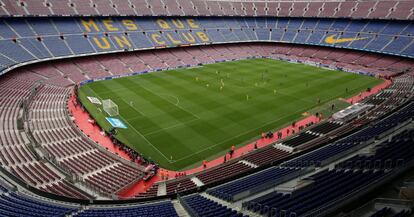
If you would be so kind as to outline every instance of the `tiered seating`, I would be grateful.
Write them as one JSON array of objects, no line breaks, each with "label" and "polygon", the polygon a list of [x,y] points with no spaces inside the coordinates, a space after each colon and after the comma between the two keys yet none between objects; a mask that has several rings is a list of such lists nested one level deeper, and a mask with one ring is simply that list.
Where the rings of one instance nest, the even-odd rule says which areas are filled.
[{"label": "tiered seating", "polygon": [[378,171],[374,172],[370,171],[348,171],[333,170],[329,171],[323,171],[316,174],[309,178],[313,182],[302,189],[299,189],[291,194],[286,194],[278,192],[271,193],[258,198],[243,204],[243,206],[250,210],[261,214],[272,215],[277,215],[282,213],[286,213],[286,216],[300,216],[318,208],[329,206],[336,202],[341,200],[346,196],[353,194],[364,188],[373,182],[384,177],[386,173],[382,171]]},{"label": "tiered seating", "polygon": [[111,165],[115,163],[115,160],[110,158],[110,157],[101,152],[96,149],[94,149],[90,151],[85,153],[85,152],[76,153],[76,155],[72,157],[68,157],[64,158],[61,162],[61,164],[68,168],[74,173],[82,175],[95,171],[101,168],[104,168]]},{"label": "tiered seating", "polygon": [[[66,112],[66,101],[70,89],[62,88],[89,79],[159,69],[256,56],[271,56],[318,62],[388,77],[404,72],[414,74],[414,65],[410,59],[384,57],[380,55],[326,48],[289,45],[237,44],[175,49],[93,57],[40,64],[31,68],[31,72],[19,69],[13,75],[0,78],[0,164],[31,185],[55,194],[87,199],[92,198],[66,181],[64,176],[46,161],[40,161],[28,145],[29,141],[21,125],[21,102],[26,99],[34,83],[39,80],[46,80],[30,106],[29,125],[35,139],[52,159],[62,168],[75,174],[92,188],[110,195],[115,193],[142,176],[140,169],[119,161],[100,150],[79,135],[70,125]],[[246,16],[245,18],[209,17],[194,18],[198,27],[191,27],[191,32],[204,31],[209,37],[208,42],[198,39],[190,44],[202,43],[233,42],[267,40],[342,47],[414,57],[413,27],[409,21],[311,19],[291,18],[250,18],[252,16],[305,17],[343,17],[412,19],[414,2],[410,1],[310,1],[284,2],[244,1],[240,2],[188,0],[157,0],[153,1],[137,0],[73,0],[66,2],[51,0],[37,2],[0,0],[0,15],[53,15],[151,15],[155,16],[168,15],[188,16],[195,15],[227,15]],[[176,46],[189,44],[180,33],[188,33],[187,29],[162,30],[155,22],[158,17],[138,18],[129,17],[139,24],[137,30],[129,29],[121,23],[122,18],[112,19],[118,31],[107,31],[101,17],[96,20],[99,31],[85,29],[79,18],[31,18],[4,18],[0,23],[0,72],[20,63],[74,55],[137,49],[151,49],[155,46]],[[282,209],[289,208],[284,215],[296,216],[306,212],[357,186],[376,173],[361,176],[360,172],[340,172],[331,176],[324,173],[313,177],[318,190],[325,189],[326,196],[321,199],[312,192],[299,198],[295,195],[279,199]],[[369,127],[352,137],[331,145],[320,155],[296,161],[291,166],[298,167],[321,164],[324,160],[344,152],[412,117],[413,106],[376,125]],[[374,156],[357,156],[336,167],[349,169],[359,168],[370,169],[380,162],[380,168],[392,168],[411,159],[412,152],[409,140],[413,134],[408,134],[405,139],[395,140],[396,148],[387,143],[378,148]],[[16,193],[0,194],[0,213],[7,216],[64,216],[76,212],[78,208],[49,205],[35,200],[22,198]],[[361,119],[359,123],[380,117],[405,101],[412,92],[412,78],[405,82],[397,82],[390,91],[381,93],[364,101],[378,106],[365,120]],[[148,207],[141,206],[114,208],[88,208],[77,215],[84,216],[133,216],[138,215],[177,216],[169,201],[166,206]],[[231,162],[226,165],[195,175],[206,185],[241,173],[252,168],[240,162]],[[244,156],[243,160],[259,166],[285,159],[290,154],[270,146]],[[285,141],[285,145],[296,147],[338,128],[340,123],[327,122]],[[223,207],[219,207],[207,199],[193,198],[191,202],[200,215],[241,215]],[[167,182],[167,195],[196,188],[195,184],[188,178]],[[240,180],[239,185],[226,185],[230,190],[220,192],[227,198],[241,189],[253,187],[253,178]],[[264,207],[261,201],[253,206],[253,210],[263,213],[277,212],[281,209],[273,204]],[[335,192],[324,185],[343,184],[339,180],[349,175],[354,182]],[[256,174],[262,183],[275,176],[263,173]],[[124,46],[120,45],[117,36],[125,36],[132,44]],[[334,39],[355,37],[365,39],[342,43]],[[165,44],[159,43],[152,37],[154,33],[159,34],[159,40],[165,40]],[[147,193],[152,196],[157,194],[158,184]],[[183,42],[174,44],[167,32]],[[288,175],[296,169],[282,169]],[[322,175],[326,180],[332,178],[332,184],[321,179]],[[396,216],[408,215],[405,210]],[[105,39],[111,48],[105,48]],[[165,18],[171,26],[173,20]],[[100,47],[95,41],[101,39]],[[300,207],[308,201],[310,205]],[[205,210],[206,203],[211,210]],[[272,211],[271,206],[280,209]],[[328,36],[334,41],[329,43]],[[383,106],[386,101],[389,105]]]},{"label": "tiered seating", "polygon": [[14,147],[10,146],[6,146],[0,149],[0,160],[2,164],[3,165],[8,166],[10,165],[31,162],[35,160],[33,156],[27,148],[26,146],[20,146]]},{"label": "tiered seating", "polygon": [[[214,60],[226,60],[256,56],[267,56],[274,55],[274,57],[287,56],[291,58],[304,59],[315,61],[324,61],[329,58],[336,58],[348,63],[343,66],[358,64],[368,64],[372,61],[381,63],[380,61],[393,64],[377,64],[396,71],[410,69],[412,62],[394,58],[378,58],[378,55],[363,55],[359,52],[342,52],[341,50],[290,45],[276,46],[269,44],[247,44],[245,45],[223,45],[211,47],[194,47],[178,48],[179,52],[175,52],[171,50],[159,52],[151,51],[119,55],[110,55],[103,57],[89,57],[67,61],[53,62],[53,67],[37,66],[30,72],[22,71],[32,76],[32,81],[49,78],[45,83],[61,86],[65,86],[72,81],[78,82],[84,79],[155,69],[181,65],[214,62]],[[76,131],[71,128],[65,114],[67,95],[71,89],[47,85],[38,89],[39,93],[35,96],[29,116],[35,139],[57,160],[61,167],[83,177],[86,182],[94,189],[110,189],[105,193],[110,194],[119,190],[127,184],[125,180],[132,181],[140,177],[140,172],[127,168],[125,174],[126,178],[120,181],[110,174],[121,175],[113,171],[118,169],[118,162],[108,158],[79,136]],[[6,165],[11,165],[14,169],[27,167],[36,159],[30,155],[25,155],[29,151],[24,145],[16,149],[8,147],[0,150],[0,160]],[[246,155],[243,159],[258,166],[281,160],[288,156],[287,152],[281,151],[272,147],[269,147],[254,153]],[[228,170],[230,175],[236,175],[251,168],[241,163],[220,167],[217,172],[207,170],[206,175],[200,174],[196,176],[206,184],[226,178],[225,174]],[[3,129],[13,128],[15,130],[3,130],[4,136],[0,137],[3,143],[24,144],[26,139],[18,133],[17,126],[10,127],[12,122],[4,122]],[[24,92],[7,90],[3,94],[14,96],[6,98],[5,105],[14,105],[13,109],[7,109],[3,116],[12,116],[16,121],[18,113],[18,100]],[[388,92],[379,94],[376,98],[404,101],[405,95],[410,93],[412,82],[407,82],[404,86],[405,92],[396,91],[393,97],[388,97]],[[41,184],[34,174],[29,174],[32,181],[26,180],[30,183],[46,189],[63,183],[60,175],[55,179],[48,178],[51,182]],[[178,191],[195,188],[196,187],[188,178]],[[317,132],[310,130],[312,133],[320,135],[334,127],[333,125],[319,128],[315,128]],[[119,182],[122,184],[113,188],[108,188],[100,182],[100,180],[107,180],[111,183]],[[86,158],[94,160],[94,166],[84,166],[79,159],[86,159]],[[171,181],[168,194],[174,193],[178,185]],[[21,177],[25,177],[23,173],[19,173]],[[94,155],[101,156],[98,160]],[[381,75],[386,72],[378,71]],[[139,174],[134,177],[130,174]],[[401,83],[396,79],[396,83]],[[9,88],[6,84],[5,89]]]},{"label": "tiered seating", "polygon": [[[145,16],[145,15],[162,16],[171,16],[175,15],[184,16],[226,15],[230,16],[234,15],[241,16],[271,16],[328,17],[349,17],[354,16],[364,18],[383,18],[408,19],[411,14],[409,9],[413,6],[412,2],[401,0],[391,0],[373,1],[368,4],[362,4],[356,0],[346,1],[331,1],[325,2],[321,1],[289,2],[270,2],[254,1],[250,2],[224,1],[182,0],[174,1],[168,0],[158,1],[130,0],[132,1],[112,0],[94,0],[85,2],[77,0],[63,3],[55,0],[49,0],[46,4],[42,2],[38,2],[10,3],[6,0],[1,6],[0,14],[5,15],[23,16],[26,15],[38,15],[42,16],[53,15],[109,15],[115,14]],[[351,13],[351,8],[355,8],[358,13]],[[380,14],[379,10],[384,12]]]},{"label": "tiered seating", "polygon": [[143,216],[150,217],[157,217],[161,216],[170,217],[178,217],[177,213],[174,208],[172,203],[169,201],[164,202],[158,202],[146,204],[136,205],[121,206],[117,207],[116,206],[112,207],[90,207],[74,215],[78,217],[98,217],[102,216],[109,217],[116,217],[120,216],[127,217]]},{"label": "tiered seating", "polygon": [[255,152],[247,155],[243,157],[243,160],[245,160],[254,164],[255,165],[260,166],[284,159],[288,156],[290,155],[290,153],[273,147],[274,146],[271,146],[263,148]]},{"label": "tiered seating", "polygon": [[110,76],[112,74],[109,74],[108,70],[104,70],[106,69],[94,58],[96,57],[89,57],[87,58],[83,58],[74,60],[73,63],[73,64],[83,72],[88,75],[88,77],[92,79],[94,78],[98,78]]},{"label": "tiered seating", "polygon": [[244,164],[240,162],[235,162],[233,163],[224,165],[205,172],[198,175],[197,176],[204,184],[208,184],[212,182],[216,182],[226,178],[231,177],[251,169],[251,167]]},{"label": "tiered seating", "polygon": [[[0,152],[2,165],[8,166],[12,164],[26,162],[34,160],[33,156],[28,152],[30,152],[25,145],[29,142],[25,134],[22,134],[19,130],[18,121],[17,123],[18,118],[21,118],[21,113],[20,104],[27,97],[30,92],[30,88],[38,77],[34,74],[27,72],[27,79],[22,79],[22,77],[14,75],[7,75],[0,80],[0,121],[1,119],[0,128]],[[22,73],[26,73],[26,71],[19,71]]]},{"label": "tiered seating", "polygon": [[180,61],[172,54],[167,50],[163,50],[165,51],[156,52],[155,55],[158,56],[159,59],[167,65],[167,67],[172,68],[176,68],[176,67],[184,65],[184,63]]},{"label": "tiered seating", "polygon": [[332,144],[317,150],[293,160],[289,161],[284,164],[285,166],[298,167],[307,167],[312,165],[319,166],[325,161],[333,157],[350,150],[354,147],[359,145],[364,142],[377,136],[391,129],[399,124],[408,120],[414,117],[414,112],[412,111],[414,103],[407,106],[372,126],[370,126],[348,137],[338,141]]},{"label": "tiered seating", "polygon": [[283,141],[283,144],[292,147],[296,147],[304,144],[314,139],[319,137],[320,136],[309,131],[307,131],[298,134],[292,137],[287,140]]},{"label": "tiered seating", "polygon": [[180,192],[193,189],[197,187],[196,186],[193,181],[192,182],[190,178],[183,178],[185,179],[174,180],[176,181],[167,182],[166,186],[167,192],[167,194],[175,194],[178,192]]},{"label": "tiered seating", "polygon": [[400,167],[413,159],[414,148],[412,139],[414,138],[414,131],[406,131],[394,136],[394,137],[391,141],[387,141],[377,145],[374,155],[358,155],[337,164],[335,168],[364,169],[389,169],[394,168],[399,166]]},{"label": "tiered seating", "polygon": [[125,65],[118,59],[114,58],[111,56],[107,56],[99,59],[99,61],[105,69],[109,70],[107,71],[114,75],[119,75],[124,74],[129,72],[125,70]]},{"label": "tiered seating", "polygon": [[322,10],[319,15],[321,17],[333,17],[335,15],[337,7],[338,8],[339,8],[339,4],[340,6],[341,2],[324,2]]},{"label": "tiered seating", "polygon": [[[14,174],[32,186],[36,186],[50,192],[54,192],[52,185],[62,186],[64,188],[72,189],[72,193],[63,191],[61,195],[70,196],[79,195],[79,198],[90,198],[90,196],[78,190],[75,190],[72,185],[63,181],[63,176],[51,169],[50,165],[42,161],[37,160],[33,153],[29,150],[27,145],[29,142],[25,134],[20,134],[17,124],[17,120],[19,117],[19,102],[27,97],[30,92],[31,85],[41,78],[30,72],[22,71],[21,73],[17,73],[1,80],[1,92],[7,94],[3,98],[5,104],[0,105],[0,111],[3,122],[0,132],[3,134],[0,136],[2,145],[0,148],[0,162],[10,170]],[[14,97],[12,101],[6,102],[10,97]],[[51,100],[56,100],[52,96]]]},{"label": "tiered seating", "polygon": [[156,197],[158,192],[158,185],[159,184],[155,183],[145,192],[141,193],[136,196],[136,198],[141,198]]},{"label": "tiered seating", "polygon": [[151,52],[146,52],[141,54],[137,57],[141,60],[139,61],[142,62],[146,64],[150,69],[154,70],[167,68],[168,67],[164,62],[160,60],[158,56],[155,55]]},{"label": "tiered seating", "polygon": [[43,201],[18,193],[11,192],[8,194],[0,194],[0,212],[2,216],[8,216],[13,217],[24,216],[43,217],[47,217],[66,216],[74,212],[79,209],[79,207],[52,203],[51,201]]},{"label": "tiered seating", "polygon": [[268,188],[288,179],[287,177],[292,178],[292,174],[299,171],[299,169],[294,169],[273,167],[267,170],[260,172],[254,174],[244,178],[238,180],[207,191],[210,194],[219,198],[223,199],[227,201],[234,201],[234,196],[243,192],[249,192],[249,194],[244,194],[245,197],[249,195],[260,191],[260,190]]},{"label": "tiered seating", "polygon": [[[414,77],[408,75],[404,75],[395,78],[393,83],[390,87],[385,90],[386,92],[390,91],[393,92],[393,95],[380,105],[371,110],[368,115],[365,116],[357,121],[357,124],[362,125],[366,124],[372,120],[374,120],[390,112],[394,109],[406,102],[411,96],[412,91],[412,87],[414,84]],[[375,95],[374,98],[378,98]]]},{"label": "tiered seating", "polygon": [[[78,176],[83,177],[86,183],[92,187],[107,194],[111,194],[118,191],[133,181],[141,177],[143,173],[137,168],[124,164],[100,150],[82,137],[71,127],[66,115],[66,101],[71,90],[64,87],[44,86],[39,89],[30,106],[31,129],[35,139],[49,152],[62,168]],[[67,192],[71,195],[77,195],[70,186],[62,189],[61,183],[45,185],[50,188],[54,192]],[[32,174],[24,177],[27,178],[36,176]],[[33,184],[40,184],[35,179]],[[46,179],[48,184],[53,180]],[[16,172],[22,172],[17,167]],[[56,182],[62,177],[56,177]]]},{"label": "tiered seating", "polygon": [[60,181],[62,182],[57,182],[45,185],[46,186],[39,188],[41,189],[48,192],[53,193],[57,195],[64,195],[71,198],[86,199],[93,199],[93,197],[86,193],[82,191],[76,187],[71,184],[70,184],[65,181]]},{"label": "tiered seating", "polygon": [[382,2],[380,1],[375,5],[374,10],[373,12],[369,13],[368,18],[389,17],[388,16],[388,14],[393,10],[389,10],[391,9],[398,5],[398,1],[386,1]]},{"label": "tiered seating", "polygon": [[85,179],[85,181],[91,188],[96,189],[108,195],[113,194],[121,190],[126,186],[134,181],[140,180],[143,176],[143,172],[138,169],[128,165],[119,163],[117,163],[113,166],[99,169],[99,172],[95,172],[94,174],[89,174]]},{"label": "tiered seating", "polygon": [[206,198],[197,194],[195,195],[188,196],[183,198],[184,204],[185,202],[185,207],[188,207],[190,213],[194,213],[198,216],[202,217],[219,216],[240,217],[244,215],[236,211],[226,207],[216,202]]},{"label": "tiered seating", "polygon": [[368,2],[359,2],[357,5],[356,10],[352,13],[351,14],[352,17],[361,18],[366,18],[369,14],[371,12],[369,11],[373,9],[376,3],[377,2],[370,1]]},{"label": "tiered seating", "polygon": [[[182,48],[178,49],[185,51],[174,53],[175,57],[171,57],[170,53],[165,53],[159,55],[155,52],[144,52],[142,58],[146,60],[141,60],[140,54],[133,54],[129,55],[125,54],[118,57],[125,67],[126,72],[131,65],[138,60],[140,65],[141,64],[146,67],[143,62],[151,61],[152,67],[167,67],[160,58],[166,59],[171,58],[178,60],[181,53],[183,53],[186,57],[188,52],[191,56],[193,51],[197,51],[197,58],[203,54],[206,58],[206,60],[213,60],[209,57],[219,58],[226,57],[232,58],[233,57],[245,57],[250,55],[248,54],[267,55],[273,52],[272,46],[262,45],[247,45],[253,51],[248,53],[239,52],[241,49],[235,47],[236,46],[218,46],[213,49],[209,48],[208,49],[192,48]],[[243,159],[254,164],[259,166],[281,160],[288,156],[288,153],[269,146],[269,147],[247,155]],[[173,194],[176,192],[192,189],[196,187],[194,183],[188,179],[184,179],[184,184],[177,184],[181,181],[176,181],[168,182],[168,194]],[[309,48],[313,51],[306,54],[307,49],[303,48],[297,49],[292,49],[293,46],[288,45],[282,49],[278,49],[278,52],[287,53],[298,55],[308,55],[315,51],[315,48]],[[310,130],[314,133],[323,134],[340,126],[340,124],[328,122],[327,124],[317,128],[313,128]],[[140,195],[140,197],[151,196],[155,196],[157,193],[157,188],[150,188],[153,190],[149,193]],[[319,52],[321,58],[331,55],[335,52],[327,52],[326,49],[320,49],[324,52]],[[103,67],[101,63],[96,66],[98,71]],[[90,67],[89,71],[93,71],[93,67]],[[85,59],[84,64],[89,63]],[[96,56],[92,60],[96,61]],[[180,189],[176,189],[178,185]],[[53,150],[53,147],[48,149]],[[187,62],[183,62],[184,65]],[[312,129],[315,129],[315,133]],[[72,152],[70,153],[74,154],[76,153]]]},{"label": "tiered seating", "polygon": [[74,156],[80,153],[90,153],[90,152],[95,149],[89,144],[82,139],[80,138],[77,138],[68,140],[60,141],[56,141],[52,143],[44,144],[43,146],[46,150],[47,151],[57,159],[60,160],[69,156]]},{"label": "tiered seating", "polygon": [[[0,41],[0,70],[20,63],[34,60],[84,54],[92,54],[113,51],[140,50],[158,47],[189,45],[211,43],[257,41],[282,41],[290,43],[296,43],[327,46],[338,46],[355,49],[412,57],[414,56],[414,47],[412,30],[413,26],[406,21],[346,20],[325,19],[315,20],[270,17],[266,18],[247,18],[241,19],[213,17],[175,20],[167,18],[163,21],[164,25],[157,22],[157,18],[152,17],[143,19],[131,18],[127,23],[122,19],[111,19],[111,28],[99,23],[108,22],[100,19],[93,21],[78,18],[42,19],[6,19],[1,23],[2,33]],[[309,3],[305,2],[282,2],[280,7],[286,4],[294,10],[287,12],[292,16],[316,16],[324,4],[320,2]],[[72,74],[62,66],[58,70],[51,67],[42,70],[46,77],[51,78],[62,74],[59,70],[68,75],[69,81],[68,85],[79,82],[85,76],[80,71],[73,68]],[[118,59],[108,56],[99,58],[103,67],[99,67],[109,74],[125,74],[122,70],[125,66]],[[156,55],[162,55],[163,64],[155,65],[153,69],[182,65],[167,51],[158,51]],[[245,55],[241,49],[241,52],[215,53],[211,56],[214,60],[239,58]],[[106,13],[112,13],[118,8],[106,4],[107,0],[100,0],[91,10],[96,12],[105,8]],[[219,3],[210,1],[195,3],[206,6],[211,13],[223,13]],[[365,6],[371,8],[378,4],[370,2],[358,2],[358,9],[353,14],[368,16]],[[170,13],[179,13],[180,8],[170,7],[164,7],[165,2],[159,0],[159,4],[149,3],[155,5],[150,10],[164,10]],[[351,65],[359,61],[356,52],[348,52],[341,61]],[[243,2],[246,13],[264,13],[254,9],[256,4],[261,5],[262,3]],[[159,63],[148,51],[142,59],[146,64],[152,65],[152,59]],[[301,55],[301,49],[291,51],[290,55]],[[355,38],[355,40],[349,40],[341,41],[340,38]],[[307,52],[304,56],[313,56],[312,52]],[[333,62],[339,58],[329,57]],[[369,65],[372,61],[366,60],[365,64]],[[228,54],[232,56],[223,57]],[[83,10],[88,10],[86,6]]]},{"label": "tiered seating", "polygon": [[398,1],[398,4],[395,5],[396,9],[391,11],[390,16],[389,14],[388,18],[403,19],[408,19],[411,17],[412,20],[412,13],[411,9],[413,8],[413,4],[414,4],[412,1]]},{"label": "tiered seating", "polygon": [[56,64],[56,68],[66,76],[72,81],[75,83],[78,83],[87,79],[84,75],[82,71],[80,69],[70,62],[64,62]]},{"label": "tiered seating", "polygon": [[312,132],[320,134],[326,134],[342,126],[342,123],[338,122],[329,121],[327,122],[326,122],[319,124],[311,129],[309,130]]}]

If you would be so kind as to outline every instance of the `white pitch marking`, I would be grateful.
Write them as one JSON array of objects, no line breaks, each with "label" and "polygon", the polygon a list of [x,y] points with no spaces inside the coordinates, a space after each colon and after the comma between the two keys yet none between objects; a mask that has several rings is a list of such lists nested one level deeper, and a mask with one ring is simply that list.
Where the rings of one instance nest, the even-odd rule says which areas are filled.
[{"label": "white pitch marking", "polygon": [[[144,138],[144,140],[156,150],[170,163],[174,162],[169,159],[155,146],[143,135],[131,124],[124,118],[119,114],[118,116],[131,126],[132,129],[139,135]],[[95,95],[96,96],[102,101],[102,100],[99,96],[93,89],[88,86],[88,87]]]},{"label": "white pitch marking", "polygon": [[184,122],[179,123],[163,128],[157,129],[159,130],[152,131],[148,133],[144,134],[145,136],[155,134],[157,133],[165,130],[170,129],[184,125],[185,125],[192,122],[199,120],[200,119],[194,119]]},{"label": "white pitch marking", "polygon": [[[213,145],[198,151],[179,159],[173,161],[176,162],[192,157],[192,156],[205,151],[206,150],[211,149],[211,148],[222,144],[234,138],[238,137],[247,133],[258,129],[266,125],[280,120],[290,115],[285,115],[278,119],[267,122],[259,127],[256,127],[258,128],[248,130],[237,135],[226,139],[219,143],[217,143]],[[296,111],[295,112],[295,113],[303,111],[305,109],[301,109]],[[305,110],[307,110],[306,108]]]}]

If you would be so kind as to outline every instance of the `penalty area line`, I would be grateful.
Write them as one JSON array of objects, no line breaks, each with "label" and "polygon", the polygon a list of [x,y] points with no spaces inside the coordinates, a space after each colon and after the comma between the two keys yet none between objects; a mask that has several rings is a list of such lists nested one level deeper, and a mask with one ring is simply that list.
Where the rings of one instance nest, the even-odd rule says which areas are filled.
[{"label": "penalty area line", "polygon": [[[150,145],[159,153],[170,163],[176,162],[174,161],[172,161],[165,156],[158,148],[154,145],[141,133],[134,127],[130,124],[128,120],[127,120],[119,114],[117,115],[126,122],[135,132],[139,135]],[[95,92],[92,88],[88,87],[95,95],[96,96],[102,101],[101,97]]]},{"label": "penalty area line", "polygon": [[156,134],[165,130],[174,128],[185,125],[191,123],[195,121],[197,121],[200,119],[194,119],[184,122],[179,123],[163,128],[157,129],[159,130],[152,131],[148,133],[144,134],[146,136],[154,134]]},{"label": "penalty area line", "polygon": [[161,96],[166,94],[159,94],[150,90],[142,85],[137,84],[141,87],[149,92],[154,93],[152,94],[156,95],[165,101],[175,106],[185,112],[189,114],[190,114],[198,119],[202,119],[199,116],[189,111],[188,111],[177,104],[172,103]]},{"label": "penalty area line", "polygon": [[175,161],[172,161],[165,156],[158,148],[154,145],[141,133],[132,125],[127,121],[129,120],[127,120],[120,115],[119,115],[124,121],[128,123],[128,125],[130,125],[133,130],[139,135],[150,145],[166,159],[169,163],[173,163]]}]

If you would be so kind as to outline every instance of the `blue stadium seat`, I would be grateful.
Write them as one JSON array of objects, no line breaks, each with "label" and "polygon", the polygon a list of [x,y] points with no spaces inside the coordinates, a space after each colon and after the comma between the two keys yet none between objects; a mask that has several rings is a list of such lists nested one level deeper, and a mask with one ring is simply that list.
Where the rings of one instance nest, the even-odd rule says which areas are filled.
[{"label": "blue stadium seat", "polygon": [[84,217],[103,217],[101,216],[110,217],[116,217],[120,216],[127,217],[133,217],[137,216],[148,217],[158,217],[162,216],[169,217],[178,217],[178,216],[171,202],[167,202],[151,203],[147,204],[137,205],[132,205],[120,207],[98,208],[89,208],[73,216]]}]

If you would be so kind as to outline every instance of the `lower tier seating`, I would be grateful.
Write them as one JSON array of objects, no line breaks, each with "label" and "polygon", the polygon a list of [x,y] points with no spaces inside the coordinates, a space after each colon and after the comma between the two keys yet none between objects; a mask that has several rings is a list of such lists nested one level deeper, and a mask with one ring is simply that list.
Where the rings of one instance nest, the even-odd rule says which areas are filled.
[{"label": "lower tier seating", "polygon": [[[250,192],[255,188],[260,187],[264,185],[269,188],[274,185],[275,185],[281,181],[287,179],[283,179],[296,172],[300,171],[300,169],[281,168],[275,167],[264,171],[256,173],[247,177],[238,180],[221,186],[208,191],[207,192],[212,195],[217,197],[228,201],[232,201],[234,196],[242,192]],[[265,188],[260,188],[261,190]]]},{"label": "lower tier seating", "polygon": [[21,195],[18,193],[11,192],[9,193],[0,195],[0,216],[15,217],[27,216],[28,217],[63,217],[67,215],[72,213],[78,209],[77,207],[66,207],[62,205],[52,204],[45,201],[41,201]]},{"label": "lower tier seating", "polygon": [[243,217],[243,214],[236,212],[238,211],[232,210],[216,202],[206,198],[197,194],[185,197],[183,199],[189,210],[189,212],[194,213],[197,215],[195,216],[204,217],[216,217],[220,216],[227,217]]},{"label": "lower tier seating", "polygon": [[164,202],[139,205],[133,205],[121,207],[96,208],[89,208],[78,213],[73,216],[80,217],[120,217],[118,216],[127,217],[134,217],[138,216],[153,217],[178,217],[178,216],[173,206],[173,204],[170,201]]},{"label": "lower tier seating", "polygon": [[268,194],[243,204],[243,206],[254,212],[273,216],[283,213],[287,216],[299,216],[335,202],[342,199],[346,196],[358,191],[362,189],[366,186],[386,175],[385,171],[356,171],[332,170],[330,171],[321,171],[307,179],[312,182],[302,189],[298,189],[290,194],[275,192]]}]

